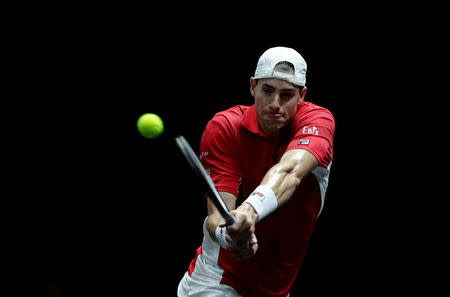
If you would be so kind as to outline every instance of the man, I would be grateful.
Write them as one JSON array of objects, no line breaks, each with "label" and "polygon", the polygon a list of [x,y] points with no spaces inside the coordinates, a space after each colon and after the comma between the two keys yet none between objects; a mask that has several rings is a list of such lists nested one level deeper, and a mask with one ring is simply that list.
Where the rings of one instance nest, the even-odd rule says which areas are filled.
[{"label": "man", "polygon": [[214,182],[219,193],[237,220],[233,225],[227,226],[212,202],[208,199],[208,215],[204,224],[204,239],[178,287],[178,296],[287,296],[300,268],[318,216],[323,205],[333,153],[334,118],[329,111],[312,103],[304,101],[306,92],[306,63],[300,54],[291,48],[277,47],[266,50],[258,61],[254,77],[250,77],[250,91],[255,100],[254,106],[236,106],[216,114],[207,125],[201,139],[200,154],[202,163]]}]

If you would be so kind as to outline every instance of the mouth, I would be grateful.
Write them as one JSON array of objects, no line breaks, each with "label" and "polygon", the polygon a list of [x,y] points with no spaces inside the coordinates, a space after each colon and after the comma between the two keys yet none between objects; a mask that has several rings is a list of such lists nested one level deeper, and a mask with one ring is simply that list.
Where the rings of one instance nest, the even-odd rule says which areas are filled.
[{"label": "mouth", "polygon": [[278,119],[283,117],[284,116],[280,113],[266,113],[267,116],[271,118]]}]

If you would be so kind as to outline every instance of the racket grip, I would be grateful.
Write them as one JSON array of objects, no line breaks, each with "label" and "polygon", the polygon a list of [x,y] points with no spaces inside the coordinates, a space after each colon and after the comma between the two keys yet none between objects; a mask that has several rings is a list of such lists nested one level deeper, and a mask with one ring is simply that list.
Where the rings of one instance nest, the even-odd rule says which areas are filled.
[{"label": "racket grip", "polygon": [[226,226],[230,226],[234,224],[236,220],[236,218],[232,215],[230,214],[226,219],[225,217],[226,225]]}]

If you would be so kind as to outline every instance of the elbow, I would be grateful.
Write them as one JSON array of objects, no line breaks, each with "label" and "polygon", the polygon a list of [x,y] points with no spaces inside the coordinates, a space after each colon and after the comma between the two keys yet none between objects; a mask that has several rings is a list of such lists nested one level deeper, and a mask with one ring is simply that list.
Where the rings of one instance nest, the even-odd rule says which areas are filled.
[{"label": "elbow", "polygon": [[300,184],[303,177],[301,170],[299,170],[299,166],[290,166],[288,167],[280,168],[281,174],[279,175],[284,176],[290,188],[291,187],[297,188]]},{"label": "elbow", "polygon": [[298,170],[295,170],[295,168],[290,168],[292,169],[285,172],[286,183],[288,187],[296,189],[300,184],[303,177]]},{"label": "elbow", "polygon": [[302,178],[294,174],[293,173],[291,179],[292,181],[292,185],[296,188],[300,185]]}]

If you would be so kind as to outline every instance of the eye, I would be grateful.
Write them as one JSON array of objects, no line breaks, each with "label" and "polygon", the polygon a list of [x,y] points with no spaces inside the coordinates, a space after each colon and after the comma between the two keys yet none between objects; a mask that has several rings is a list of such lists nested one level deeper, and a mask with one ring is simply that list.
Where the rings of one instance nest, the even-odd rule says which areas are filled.
[{"label": "eye", "polygon": [[293,92],[282,92],[280,95],[280,97],[284,100],[288,100],[294,96],[295,96],[295,93]]},{"label": "eye", "polygon": [[271,94],[273,92],[272,89],[268,88],[264,88],[262,89],[265,94]]}]

